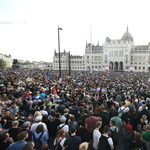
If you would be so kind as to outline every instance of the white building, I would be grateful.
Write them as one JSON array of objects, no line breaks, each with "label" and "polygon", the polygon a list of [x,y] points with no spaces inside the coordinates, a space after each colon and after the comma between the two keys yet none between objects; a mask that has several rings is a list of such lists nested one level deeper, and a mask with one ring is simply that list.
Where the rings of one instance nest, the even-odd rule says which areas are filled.
[{"label": "white building", "polygon": [[[113,70],[115,71],[120,70],[129,71],[129,67],[134,67],[135,71],[146,72],[150,71],[150,41],[148,45],[134,45],[134,40],[132,36],[129,32],[127,27],[126,33],[124,34],[123,35],[121,39],[116,39],[118,40],[111,39],[108,37],[106,37],[105,43],[101,46],[100,47],[98,43],[96,46],[92,45],[92,70],[103,71],[105,67],[109,67],[109,70]],[[71,54],[70,60],[70,64],[71,70],[78,70],[89,71],[90,67],[90,43],[86,45],[85,52],[85,56],[72,56]],[[61,69],[64,70],[68,70],[69,62],[69,53],[66,53],[66,51],[62,52],[61,53]],[[59,53],[56,53],[56,51],[54,52],[53,61],[53,70],[59,70]]]},{"label": "white building", "polygon": [[12,59],[11,55],[0,54],[0,59],[3,59],[6,64],[6,68],[8,68],[12,67]]}]

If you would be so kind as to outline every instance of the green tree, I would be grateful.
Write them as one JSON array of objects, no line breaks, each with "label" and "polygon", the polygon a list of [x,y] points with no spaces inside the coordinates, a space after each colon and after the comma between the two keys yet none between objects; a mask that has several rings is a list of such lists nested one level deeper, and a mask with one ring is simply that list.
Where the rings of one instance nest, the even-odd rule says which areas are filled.
[{"label": "green tree", "polygon": [[2,59],[0,59],[0,69],[4,69],[6,66],[6,62]]}]

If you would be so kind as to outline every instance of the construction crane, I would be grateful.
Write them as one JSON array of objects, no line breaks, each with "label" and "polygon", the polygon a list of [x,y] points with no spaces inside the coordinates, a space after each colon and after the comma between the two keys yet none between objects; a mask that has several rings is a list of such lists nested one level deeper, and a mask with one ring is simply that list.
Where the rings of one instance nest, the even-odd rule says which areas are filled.
[{"label": "construction crane", "polygon": [[26,21],[0,21],[0,24],[11,24],[22,23],[26,23]]}]

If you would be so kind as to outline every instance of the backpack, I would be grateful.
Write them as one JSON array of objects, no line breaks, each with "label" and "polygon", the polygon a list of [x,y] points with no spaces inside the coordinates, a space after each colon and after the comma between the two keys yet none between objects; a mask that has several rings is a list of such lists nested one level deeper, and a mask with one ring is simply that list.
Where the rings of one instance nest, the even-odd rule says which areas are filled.
[{"label": "backpack", "polygon": [[126,124],[123,124],[122,128],[121,133],[123,136],[124,137],[126,137],[128,133],[127,130]]},{"label": "backpack", "polygon": [[123,109],[120,108],[119,117],[120,119],[122,115],[124,110],[125,110],[125,108]]},{"label": "backpack", "polygon": [[63,128],[65,125],[65,124],[61,127],[57,126],[57,128],[56,132],[55,137],[57,137],[59,130]]},{"label": "backpack", "polygon": [[102,134],[99,140],[98,149],[99,150],[111,150],[110,146],[108,142],[108,138],[109,138],[111,137],[107,137],[103,135]]},{"label": "backpack", "polygon": [[[63,138],[54,146],[54,150],[62,150],[62,148],[60,144],[63,139]],[[57,139],[56,138],[56,140],[57,140]]]},{"label": "backpack", "polygon": [[34,148],[38,150],[39,150],[39,148],[43,145],[41,140],[40,140],[44,132],[43,131],[38,139],[34,137],[36,136],[33,134],[33,135],[35,146]]},{"label": "backpack", "polygon": [[110,128],[111,136],[110,137],[112,138],[114,146],[118,145],[118,133],[116,132],[117,128],[116,127],[114,131],[113,132]]}]

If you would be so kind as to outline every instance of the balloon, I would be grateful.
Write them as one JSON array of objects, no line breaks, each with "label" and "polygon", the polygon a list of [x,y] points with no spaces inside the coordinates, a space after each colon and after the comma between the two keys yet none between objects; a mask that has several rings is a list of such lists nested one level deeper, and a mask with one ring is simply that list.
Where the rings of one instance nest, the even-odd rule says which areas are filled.
[{"label": "balloon", "polygon": [[97,91],[100,91],[100,88],[97,88]]},{"label": "balloon", "polygon": [[104,91],[106,90],[102,89],[102,93],[106,92]]}]

